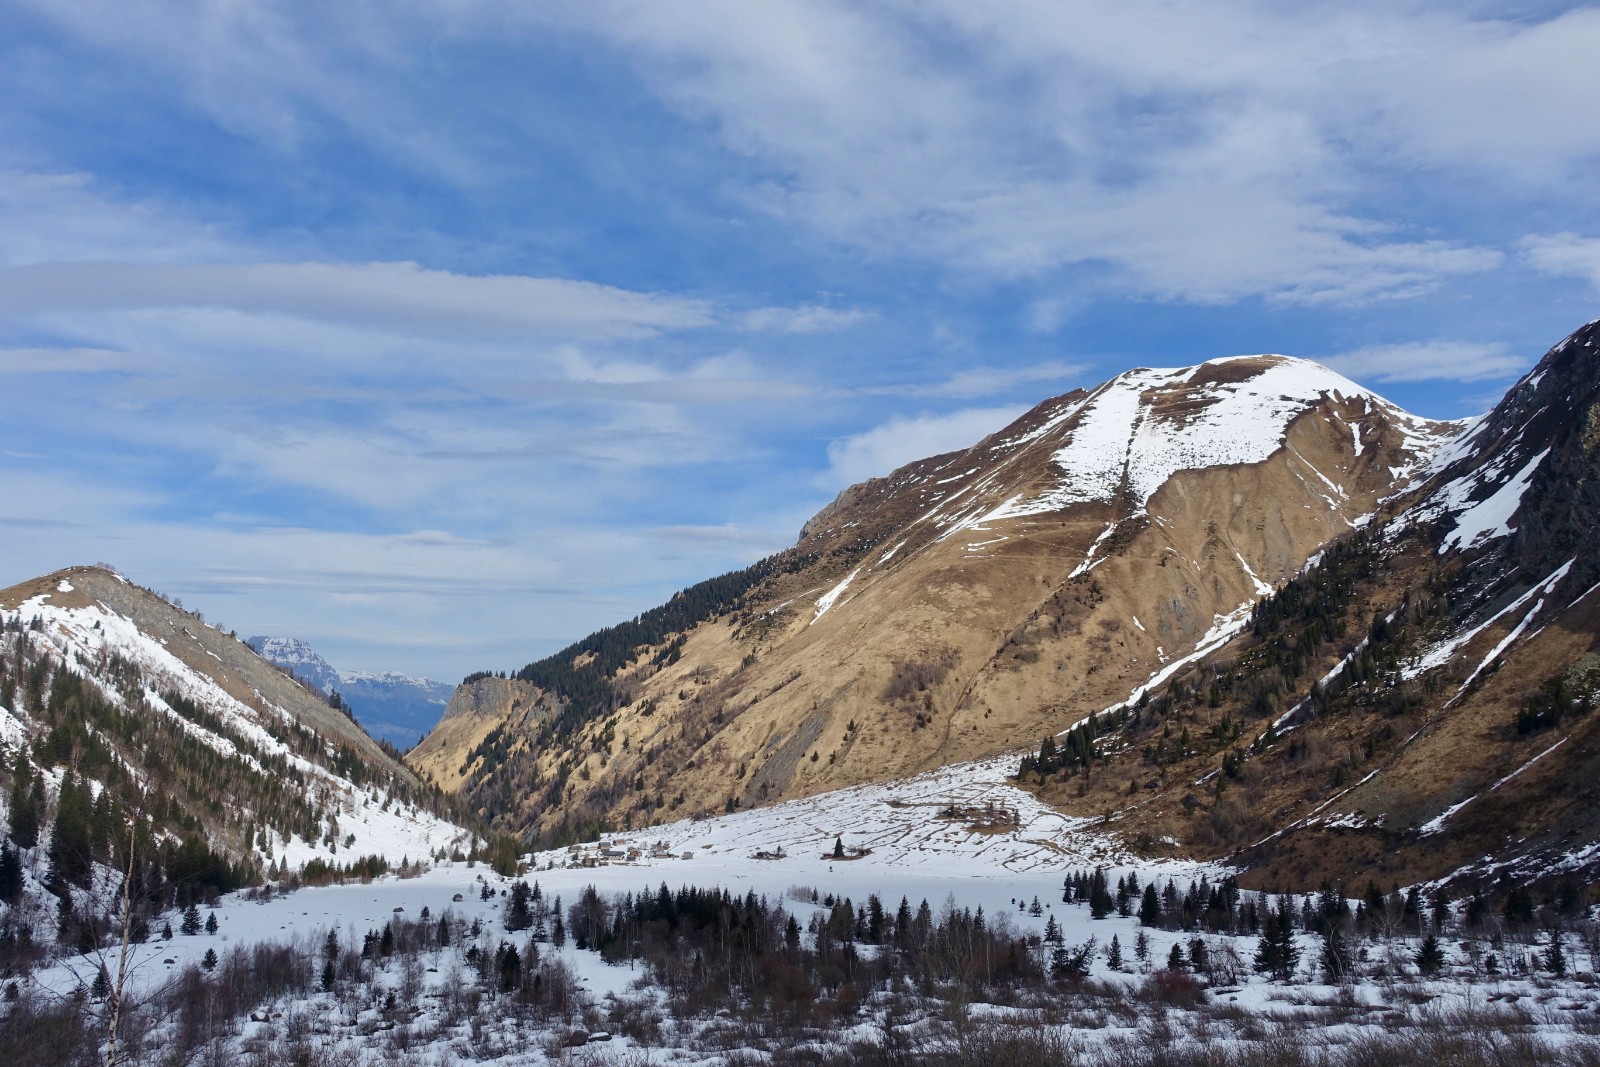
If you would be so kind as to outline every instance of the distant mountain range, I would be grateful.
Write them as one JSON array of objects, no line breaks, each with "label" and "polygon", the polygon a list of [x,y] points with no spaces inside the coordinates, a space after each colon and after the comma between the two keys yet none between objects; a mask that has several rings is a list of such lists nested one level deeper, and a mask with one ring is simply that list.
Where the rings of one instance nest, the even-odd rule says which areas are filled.
[{"label": "distant mountain range", "polygon": [[428,679],[412,678],[396,672],[377,673],[338,671],[306,642],[292,637],[254,636],[245,642],[263,658],[285,669],[310,686],[326,694],[339,693],[362,726],[375,737],[385,739],[402,749],[412,746],[439,721],[456,687]]}]

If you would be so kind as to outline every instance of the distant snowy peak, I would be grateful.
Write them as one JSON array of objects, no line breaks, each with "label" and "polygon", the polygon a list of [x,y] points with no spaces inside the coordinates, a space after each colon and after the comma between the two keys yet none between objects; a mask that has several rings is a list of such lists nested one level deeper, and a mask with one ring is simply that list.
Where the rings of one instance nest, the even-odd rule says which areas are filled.
[{"label": "distant snowy peak", "polygon": [[438,721],[454,692],[454,686],[424,678],[413,678],[399,672],[338,671],[304,641],[293,637],[255,637],[246,642],[266,660],[286,669],[326,693],[338,690],[361,724],[374,736],[407,748]]},{"label": "distant snowy peak", "polygon": [[383,672],[339,671],[338,678],[345,685],[408,687],[432,693],[444,693],[443,702],[448,702],[449,696],[455,690],[453,685],[424,678],[415,678],[396,671]]},{"label": "distant snowy peak", "polygon": [[285,669],[327,695],[339,687],[340,674],[307,643],[296,638],[268,636],[253,636],[245,642],[264,659]]}]

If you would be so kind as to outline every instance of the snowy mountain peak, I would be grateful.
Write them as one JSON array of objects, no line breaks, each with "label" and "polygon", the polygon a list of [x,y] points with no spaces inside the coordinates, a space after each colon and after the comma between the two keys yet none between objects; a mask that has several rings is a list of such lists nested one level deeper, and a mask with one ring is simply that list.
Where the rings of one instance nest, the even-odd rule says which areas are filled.
[{"label": "snowy mountain peak", "polygon": [[392,671],[381,673],[337,670],[306,642],[297,638],[256,636],[247,642],[261,657],[285,669],[329,695],[337,689],[359,721],[373,735],[403,748],[410,746],[439,720],[455,688],[451,685]]},{"label": "snowy mountain peak", "polygon": [[989,517],[994,519],[1059,510],[1076,503],[1125,501],[1141,512],[1157,490],[1179,471],[1265,461],[1283,446],[1291,422],[1328,399],[1356,405],[1359,412],[1347,416],[1357,454],[1363,446],[1362,427],[1369,414],[1381,415],[1414,437],[1415,466],[1420,466],[1455,429],[1416,418],[1341,375],[1313,361],[1278,355],[1223,357],[1185,368],[1131,370],[1115,377],[1077,403],[1068,405],[1043,425],[995,447],[1010,448],[1053,437],[1061,441],[1051,458],[1060,478],[1051,490],[1009,501]]},{"label": "snowy mountain peak", "polygon": [[296,638],[272,636],[253,636],[245,642],[264,659],[288,670],[325,694],[330,694],[339,687],[340,674],[307,643]]},{"label": "snowy mountain peak", "polygon": [[[1001,431],[965,449],[922,460],[849,488],[807,523],[795,548],[739,574],[708,582],[630,626],[631,656],[621,657],[601,634],[527,668],[509,683],[482,678],[419,749],[413,765],[487,809],[539,781],[544,791],[498,812],[505,829],[552,828],[558,818],[639,819],[692,802],[725,810],[997,754],[1021,739],[1067,728],[1087,711],[1119,706],[1214,652],[1249,623],[1251,609],[1333,541],[1370,522],[1463,427],[1419,419],[1312,360],[1249,354],[1177,368],[1142,368],[1044,402]],[[568,751],[608,752],[608,735],[652,739],[653,748],[611,751],[572,780],[560,761]],[[500,737],[528,736],[526,753],[505,753]],[[661,780],[662,762],[686,769]]]}]

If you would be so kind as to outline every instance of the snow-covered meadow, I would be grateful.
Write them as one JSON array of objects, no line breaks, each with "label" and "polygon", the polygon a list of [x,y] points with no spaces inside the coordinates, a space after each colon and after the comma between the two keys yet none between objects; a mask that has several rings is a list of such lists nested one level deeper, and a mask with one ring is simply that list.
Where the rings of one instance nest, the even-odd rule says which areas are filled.
[{"label": "snow-covered meadow", "polygon": [[[959,1025],[986,1027],[985,1033],[1031,1034],[1048,1045],[1111,1058],[1148,1045],[1157,1022],[1171,1048],[1251,1048],[1313,1025],[1330,1048],[1407,1028],[1453,1027],[1470,1016],[1535,1040],[1582,1047],[1600,1027],[1600,999],[1588,971],[1595,965],[1574,938],[1570,975],[1558,981],[1532,972],[1490,979],[1448,944],[1445,976],[1427,981],[1414,975],[1415,938],[1361,944],[1364,970],[1385,976],[1337,986],[1324,983],[1317,960],[1320,938],[1302,932],[1299,974],[1293,983],[1272,982],[1251,971],[1257,939],[1142,928],[1134,915],[1093,919],[1087,906],[1062,903],[1062,882],[1071,872],[1103,866],[1113,882],[1130,872],[1143,884],[1227,876],[1219,867],[1131,858],[1094,826],[1056,814],[1004,781],[1008,763],[993,761],[950,768],[893,785],[853,789],[708,820],[679,822],[607,837],[601,842],[529,855],[521,879],[537,885],[543,902],[570,906],[591,885],[603,896],[656,893],[661,886],[725,887],[735,898],[753,893],[787,909],[803,929],[827,919],[831,897],[861,905],[874,893],[892,913],[903,895],[913,910],[926,899],[934,913],[982,907],[989,926],[1041,937],[1053,924],[1068,946],[1097,942],[1088,981],[1049,994],[1048,1009],[1025,997],[962,1003],[956,1015],[948,996],[897,989],[868,996],[850,1021],[831,1030],[799,1027],[785,1039],[826,1063],[849,1042],[877,1044],[902,1038],[933,1049]],[[133,949],[131,1001],[174,981],[224,981],[224,971],[194,971],[209,950],[224,958],[230,949],[288,943],[318,961],[330,931],[347,951],[400,920],[450,921],[451,943],[375,964],[361,994],[314,988],[271,999],[227,1031],[225,1043],[239,1059],[293,1046],[316,1049],[323,1062],[563,1062],[697,1064],[764,1061],[799,1052],[768,1049],[742,1061],[725,1046],[743,1022],[723,1012],[684,1012],[639,964],[608,962],[570,940],[533,946],[540,960],[570,973],[575,998],[566,1012],[530,1023],[488,996],[463,1016],[461,992],[484,981],[462,955],[473,944],[487,954],[508,943],[529,954],[529,933],[506,930],[508,894],[519,877],[498,875],[482,863],[440,862],[416,876],[225,898],[216,906],[217,932],[156,939]],[[1175,946],[1187,957],[1195,937],[1203,939],[1221,976],[1199,1000],[1172,1003],[1166,963]],[[32,977],[31,987],[50,997],[85,996],[102,961],[114,972],[116,953],[63,959]],[[1534,948],[1501,947],[1506,972]],[[1116,936],[1123,966],[1112,969],[1107,951]],[[863,944],[865,959],[892,949]]]}]

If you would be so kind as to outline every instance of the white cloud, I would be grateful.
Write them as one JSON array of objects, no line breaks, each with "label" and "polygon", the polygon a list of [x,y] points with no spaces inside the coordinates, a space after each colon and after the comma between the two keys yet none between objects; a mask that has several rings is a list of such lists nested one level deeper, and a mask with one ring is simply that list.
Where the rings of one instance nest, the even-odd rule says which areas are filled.
[{"label": "white cloud", "polygon": [[136,363],[126,352],[100,348],[61,348],[15,347],[0,349],[0,375],[71,373],[103,373],[135,369]]},{"label": "white cloud", "polygon": [[1550,235],[1531,235],[1523,239],[1520,244],[1522,255],[1525,261],[1536,269],[1548,274],[1586,279],[1600,291],[1600,238],[1587,238],[1571,233],[1559,233]]},{"label": "white cloud", "polygon": [[438,336],[531,334],[572,338],[633,338],[708,325],[713,321],[711,307],[703,301],[626,290],[585,281],[509,275],[476,276],[424,268],[409,262],[349,264],[308,262],[296,263],[165,265],[119,263],[50,263],[0,269],[0,313],[147,308],[229,308]]},{"label": "white cloud", "polygon": [[[331,122],[384,155],[471,185],[502,164],[432,113],[433,96],[406,92],[420,54],[436,41],[518,43],[581,29],[626,54],[661,98],[753,164],[742,191],[751,204],[798,227],[879,255],[933,259],[961,274],[1032,278],[1075,267],[1101,271],[1116,290],[1167,300],[1221,302],[1259,295],[1286,302],[1355,302],[1414,295],[1452,277],[1493,269],[1501,261],[1494,249],[1406,228],[1417,207],[1394,199],[1396,166],[1448,168],[1448,177],[1583,194],[1582,170],[1600,156],[1599,10],[1497,17],[1478,6],[1379,3],[1271,6],[1243,0],[1178,0],[1152,8],[1069,0],[856,5],[837,0],[707,0],[694,4],[555,2],[512,10],[480,0],[446,0],[400,5],[354,0],[310,20],[290,9],[214,4],[199,19],[188,2],[152,0],[134,14],[110,0],[33,5],[65,32],[166,79],[224,127],[279,147],[300,145],[305,128]],[[850,325],[852,312],[821,308],[751,312],[750,329],[835,329]]]},{"label": "white cloud", "polygon": [[782,332],[804,334],[840,331],[851,327],[871,317],[871,313],[860,309],[839,309],[816,305],[789,308],[781,307],[760,308],[746,313],[743,320],[746,329],[759,332]]},{"label": "white cloud", "polygon": [[1321,362],[1354,379],[1381,382],[1458,381],[1462,382],[1510,378],[1526,369],[1527,361],[1512,352],[1505,344],[1433,341],[1369,346],[1325,358]]},{"label": "white cloud", "polygon": [[[686,9],[649,4],[566,5],[562,15],[628,50],[662,96],[760,167],[766,179],[748,188],[751,203],[787,222],[881,255],[932,258],[961,274],[1038,278],[1073,266],[1100,269],[1113,289],[1161,299],[1218,304],[1257,295],[1288,303],[1353,303],[1415,296],[1453,277],[1492,270],[1504,260],[1498,250],[1407,229],[1413,205],[1382,206],[1384,172],[1398,157],[1502,180],[1541,182],[1600,153],[1600,71],[1585,59],[1600,36],[1600,13],[1576,12],[1542,23],[1488,20],[1458,10],[1371,4],[1276,9],[1248,3],[1180,2],[1149,10],[1088,3],[902,4],[868,8],[840,3],[708,3]],[[1047,330],[1057,316],[1045,306],[1038,327]]]},{"label": "white cloud", "polygon": [[967,447],[1009,424],[1026,411],[1026,406],[967,409],[946,414],[894,418],[870,430],[832,442],[828,449],[829,467],[823,479],[832,487],[841,487],[875,477],[885,476],[906,463]]},{"label": "white cloud", "polygon": [[862,394],[919,397],[933,397],[966,400],[995,395],[1021,386],[1047,382],[1054,383],[1079,376],[1086,370],[1085,366],[1055,361],[1008,367],[980,366],[960,371],[945,380],[925,384],[917,383],[889,386],[872,386],[857,390]]},{"label": "white cloud", "polygon": [[400,668],[450,681],[473,669],[518,667],[580,635],[654,605],[676,588],[760,556],[784,543],[800,520],[788,515],[767,527],[698,536],[683,527],[628,529],[616,524],[578,521],[545,524],[516,513],[521,486],[501,503],[501,519],[511,527],[506,536],[487,540],[420,525],[365,532],[185,517],[174,521],[157,518],[169,502],[161,496],[41,467],[0,464],[0,526],[6,530],[1,587],[68,565],[106,558],[134,581],[181,597],[213,622],[247,633],[291,633],[311,640],[334,662],[347,669]]},{"label": "white cloud", "polygon": [[149,203],[121,201],[102,190],[91,175],[79,172],[38,170],[9,164],[0,148],[0,229],[7,237],[0,245],[0,265],[35,263],[61,259],[86,260],[135,259],[154,262],[201,258],[218,259],[226,256],[226,243],[208,226]]}]

